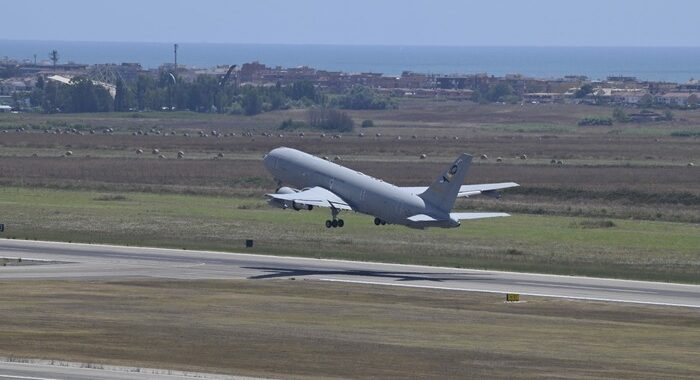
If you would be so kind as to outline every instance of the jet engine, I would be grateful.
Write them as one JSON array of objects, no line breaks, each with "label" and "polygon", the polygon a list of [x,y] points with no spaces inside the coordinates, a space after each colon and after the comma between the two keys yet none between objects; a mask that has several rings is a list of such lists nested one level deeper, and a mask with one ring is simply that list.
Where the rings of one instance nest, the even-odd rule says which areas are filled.
[{"label": "jet engine", "polygon": [[[312,205],[307,205],[299,204],[293,201],[286,201],[272,198],[267,201],[271,206],[280,208],[285,209],[291,208],[297,211],[304,210],[310,210],[314,209]],[[280,187],[276,192],[276,194],[290,194],[299,192],[300,190],[288,187]]]}]

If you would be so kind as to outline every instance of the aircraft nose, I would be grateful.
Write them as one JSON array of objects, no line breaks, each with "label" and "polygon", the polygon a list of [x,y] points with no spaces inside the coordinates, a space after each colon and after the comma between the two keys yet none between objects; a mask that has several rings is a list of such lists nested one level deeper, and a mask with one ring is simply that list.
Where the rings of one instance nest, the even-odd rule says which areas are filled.
[{"label": "aircraft nose", "polygon": [[264,165],[268,170],[271,169],[272,163],[274,156],[271,151],[263,156],[263,161]]}]

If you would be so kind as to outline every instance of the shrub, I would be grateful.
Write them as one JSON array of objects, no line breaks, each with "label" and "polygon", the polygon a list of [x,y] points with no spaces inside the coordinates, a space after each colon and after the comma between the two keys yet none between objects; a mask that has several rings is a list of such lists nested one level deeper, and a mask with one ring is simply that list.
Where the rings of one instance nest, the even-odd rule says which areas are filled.
[{"label": "shrub", "polygon": [[586,117],[582,119],[578,122],[579,127],[580,126],[598,126],[602,125],[609,126],[613,125],[613,121],[611,118],[605,117]]},{"label": "shrub", "polygon": [[616,227],[616,225],[613,221],[609,220],[583,220],[576,224],[577,227],[586,228],[609,228]]},{"label": "shrub", "polygon": [[346,113],[335,109],[321,108],[313,108],[309,110],[309,126],[314,128],[343,132],[348,132],[352,131],[354,127],[354,123],[351,117]]},{"label": "shrub", "polygon": [[279,125],[278,129],[283,130],[291,130],[304,128],[308,125],[307,124],[301,121],[295,121],[290,118],[286,120],[285,120]]}]

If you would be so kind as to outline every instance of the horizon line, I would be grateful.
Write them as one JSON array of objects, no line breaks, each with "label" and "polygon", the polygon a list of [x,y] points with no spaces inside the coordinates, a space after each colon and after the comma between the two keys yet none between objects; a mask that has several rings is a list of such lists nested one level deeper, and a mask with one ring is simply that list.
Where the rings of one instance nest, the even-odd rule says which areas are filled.
[{"label": "horizon line", "polygon": [[317,46],[350,47],[428,47],[455,48],[655,48],[700,48],[700,45],[592,45],[560,45],[556,44],[546,45],[532,45],[480,44],[466,45],[440,44],[375,44],[353,43],[329,43],[307,42],[221,42],[193,41],[139,41],[117,40],[84,40],[38,39],[22,39],[0,38],[0,41],[13,42],[72,43],[121,43],[144,44],[166,44],[217,45],[240,45],[263,46]]}]

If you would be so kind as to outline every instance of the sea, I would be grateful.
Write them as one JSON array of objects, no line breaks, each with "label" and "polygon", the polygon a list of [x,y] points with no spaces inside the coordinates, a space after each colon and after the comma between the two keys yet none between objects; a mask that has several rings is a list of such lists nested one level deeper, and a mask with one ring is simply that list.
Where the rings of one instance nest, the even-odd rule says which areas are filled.
[{"label": "sea", "polygon": [[[178,64],[199,68],[238,64],[255,61],[271,66],[293,67],[304,66],[333,71],[381,73],[387,75],[399,75],[404,71],[432,74],[462,74],[485,73],[498,76],[517,74],[540,78],[555,78],[570,75],[584,75],[592,79],[604,79],[609,76],[634,76],[641,80],[663,81],[684,83],[692,79],[700,79],[700,47],[479,47],[457,46],[374,46],[352,45],[301,45],[180,43],[178,49]],[[70,62],[91,64],[133,62],[139,63],[145,68],[156,68],[162,64],[173,62],[173,43],[30,41],[0,40],[0,57],[32,61],[47,61],[49,52],[54,49],[59,52],[60,63]]]}]

